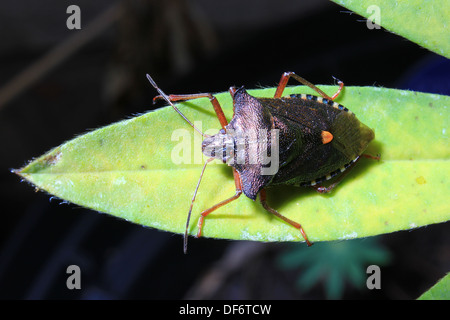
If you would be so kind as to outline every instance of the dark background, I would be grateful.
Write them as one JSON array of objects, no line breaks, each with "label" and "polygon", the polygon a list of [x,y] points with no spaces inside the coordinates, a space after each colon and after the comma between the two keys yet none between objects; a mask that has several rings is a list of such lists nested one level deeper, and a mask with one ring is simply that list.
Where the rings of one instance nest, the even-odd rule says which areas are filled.
[{"label": "dark background", "polygon": [[[276,262],[285,245],[205,239],[191,240],[188,256],[182,254],[182,236],[139,226],[53,199],[43,192],[37,192],[9,170],[23,166],[29,160],[89,129],[99,127],[152,108],[151,99],[156,94],[144,77],[149,72],[168,93],[220,92],[232,85],[244,85],[248,88],[263,86],[275,86],[284,71],[294,71],[315,84],[333,84],[332,75],[343,80],[347,86],[364,85],[409,89],[450,95],[449,61],[383,29],[369,30],[363,18],[327,1],[264,0],[194,1],[123,1],[121,6],[103,16],[104,28],[88,27],[112,6],[112,1],[46,1],[9,1],[0,5],[0,98],[0,139],[1,143],[0,172],[1,217],[0,248],[0,299],[178,299],[182,298],[259,299],[323,299],[327,297],[321,282],[305,293],[296,288],[295,279],[302,270],[283,270]],[[447,223],[376,237],[390,253],[391,261],[382,271],[382,290],[370,290],[347,286],[341,297],[359,299],[414,299],[443,276],[450,268],[449,227]],[[71,264],[79,265],[82,273],[82,290],[66,289],[66,267]],[[81,9],[81,30],[68,30],[66,7],[76,3]],[[57,51],[49,63],[42,58],[62,43],[69,44],[69,50]],[[73,38],[82,33],[81,39]]]}]

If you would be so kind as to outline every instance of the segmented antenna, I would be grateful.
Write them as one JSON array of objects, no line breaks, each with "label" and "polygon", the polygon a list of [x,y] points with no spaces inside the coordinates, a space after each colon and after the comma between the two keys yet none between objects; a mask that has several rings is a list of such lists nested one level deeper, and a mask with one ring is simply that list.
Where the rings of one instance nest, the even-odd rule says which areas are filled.
[{"label": "segmented antenna", "polygon": [[174,109],[177,113],[181,115],[186,122],[199,133],[204,137],[207,136],[200,130],[176,107],[171,100],[169,96],[168,96],[159,88],[155,82],[151,77],[149,74],[146,74],[147,79],[158,92],[162,98],[168,102]]},{"label": "segmented antenna", "polygon": [[[205,170],[207,164],[215,158],[209,158],[204,165],[199,179],[193,196],[191,202],[190,208],[188,214],[186,225],[183,242],[183,251],[186,255],[187,251],[188,231],[190,220],[194,202]],[[182,116],[185,121],[189,123],[192,127],[204,137],[209,136],[204,134],[197,128],[195,126],[191,121],[187,119],[181,111],[174,105],[169,96],[168,96],[160,89],[148,73],[147,75],[147,79],[158,92],[162,98],[168,102],[172,106],[176,112]]]}]

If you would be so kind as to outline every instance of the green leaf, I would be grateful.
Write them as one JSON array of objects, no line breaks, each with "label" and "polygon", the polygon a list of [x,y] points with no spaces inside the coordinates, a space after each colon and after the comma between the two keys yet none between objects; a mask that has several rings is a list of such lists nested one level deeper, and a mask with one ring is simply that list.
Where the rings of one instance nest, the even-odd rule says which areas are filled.
[{"label": "green leaf", "polygon": [[[381,154],[381,161],[362,159],[335,190],[326,196],[311,189],[282,186],[268,189],[268,203],[287,217],[302,224],[311,241],[321,241],[364,237],[417,227],[449,220],[448,197],[449,150],[447,133],[449,97],[439,95],[370,87],[346,87],[337,100],[356,114],[360,120],[375,130],[376,137],[367,150],[369,154]],[[17,173],[38,187],[62,199],[140,224],[177,233],[183,233],[192,196],[202,168],[201,138],[170,106],[90,132],[65,143],[33,161]],[[242,197],[212,213],[205,221],[204,237],[266,241],[304,241],[297,230],[265,211],[259,202]],[[234,194],[235,190],[231,169],[225,165],[214,163],[208,165],[195,202],[192,219],[189,230],[190,234],[196,234],[196,222],[201,211],[212,206]],[[179,104],[183,113],[208,133],[215,133],[221,128],[208,99],[202,98]],[[232,117],[232,99],[228,93],[216,94],[228,119]],[[193,146],[186,154],[192,164],[174,164],[182,142],[184,146]],[[248,91],[251,95],[269,97],[274,95],[275,88]],[[288,87],[284,93],[314,93],[307,87]],[[325,92],[332,93],[338,88],[329,86],[320,86]]]},{"label": "green leaf", "polygon": [[449,273],[444,277],[440,280],[440,281],[427,291],[418,298],[418,300],[450,300],[450,273]]},{"label": "green leaf", "polygon": [[447,0],[434,0],[430,1],[416,0],[401,1],[385,0],[332,0],[332,1],[349,9],[364,17],[376,22],[376,15],[379,11],[380,22],[378,23],[386,29],[406,38],[415,43],[445,57],[450,58],[450,7]]}]

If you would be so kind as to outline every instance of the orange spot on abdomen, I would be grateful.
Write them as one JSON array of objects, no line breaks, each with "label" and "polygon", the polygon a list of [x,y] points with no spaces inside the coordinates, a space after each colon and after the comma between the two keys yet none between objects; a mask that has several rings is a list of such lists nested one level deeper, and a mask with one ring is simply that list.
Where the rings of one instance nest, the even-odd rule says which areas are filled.
[{"label": "orange spot on abdomen", "polygon": [[326,144],[332,141],[333,140],[333,136],[330,132],[326,131],[322,131],[321,133],[322,141],[323,144]]}]

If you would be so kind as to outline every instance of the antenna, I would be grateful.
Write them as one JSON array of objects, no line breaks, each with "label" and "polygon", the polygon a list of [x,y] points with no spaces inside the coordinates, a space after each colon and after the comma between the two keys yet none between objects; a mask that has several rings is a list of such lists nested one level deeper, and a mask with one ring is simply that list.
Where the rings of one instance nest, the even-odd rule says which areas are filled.
[{"label": "antenna", "polygon": [[202,169],[201,174],[196,187],[191,203],[187,219],[185,232],[184,235],[184,239],[183,244],[184,242],[184,247],[183,249],[185,255],[187,252],[188,232],[189,224],[192,210],[193,206],[197,193],[198,190],[207,164],[213,160],[214,160],[214,158],[210,158],[208,159],[207,159]]},{"label": "antenna", "polygon": [[199,133],[204,137],[209,135],[206,135],[200,130],[188,119],[186,117],[178,108],[174,105],[169,96],[168,96],[159,88],[155,82],[151,77],[149,74],[146,74],[147,79],[158,92],[162,98],[168,102],[174,109],[177,113],[181,115],[186,122]]}]

